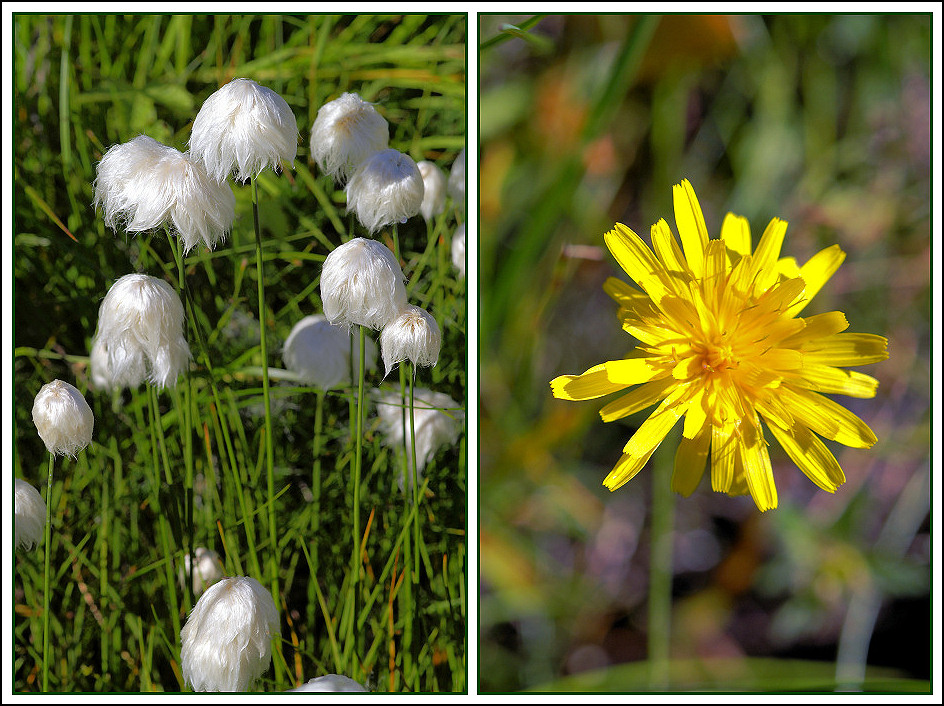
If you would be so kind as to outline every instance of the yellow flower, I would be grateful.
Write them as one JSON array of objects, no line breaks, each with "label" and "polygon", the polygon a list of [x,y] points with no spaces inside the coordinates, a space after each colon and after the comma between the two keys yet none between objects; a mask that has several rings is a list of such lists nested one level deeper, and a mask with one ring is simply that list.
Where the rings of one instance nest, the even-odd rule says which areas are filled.
[{"label": "yellow flower", "polygon": [[855,448],[869,448],[877,439],[865,422],[823,393],[872,398],[879,382],[874,378],[842,367],[874,363],[887,358],[887,340],[878,335],[843,333],[849,322],[837,311],[805,317],[798,316],[846,257],[837,245],[822,250],[800,268],[793,258],[779,256],[788,223],[774,217],[752,253],[749,226],[745,218],[728,213],[722,225],[720,239],[710,239],[698,201],[689,182],[685,179],[672,190],[681,249],[664,218],[651,228],[652,250],[631,230],[620,223],[604,236],[616,261],[643,291],[611,277],[603,287],[618,304],[622,328],[641,342],[627,358],[596,365],[581,375],[562,375],[550,382],[554,397],[570,400],[589,400],[637,386],[604,406],[599,412],[606,423],[659,404],[631,438],[603,485],[614,491],[637,474],[678,420],[684,417],[682,439],[676,453],[672,489],[687,496],[697,487],[710,456],[712,489],[732,495],[750,494],[761,511],[777,507],[777,495],[761,419],[797,466],[820,488],[832,492],[846,480],[840,466],[820,437]]}]

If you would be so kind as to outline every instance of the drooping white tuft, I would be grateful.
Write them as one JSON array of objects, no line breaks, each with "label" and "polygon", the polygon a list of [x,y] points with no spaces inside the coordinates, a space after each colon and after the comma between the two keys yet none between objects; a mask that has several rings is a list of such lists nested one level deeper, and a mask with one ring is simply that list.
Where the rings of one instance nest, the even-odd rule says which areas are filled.
[{"label": "drooping white tuft", "polygon": [[466,151],[464,147],[455,160],[451,169],[448,181],[448,192],[458,207],[465,213],[466,189]]},{"label": "drooping white tuft", "polygon": [[208,588],[198,600],[181,632],[181,669],[184,680],[197,692],[243,692],[268,669],[271,659],[271,638],[280,634],[278,613],[271,595],[257,580],[249,577],[223,578]]},{"label": "drooping white tuft", "polygon": [[183,335],[184,325],[184,310],[178,295],[166,281],[143,274],[133,273],[118,279],[106,295],[100,307],[98,327],[92,346],[91,364],[93,382],[104,387],[136,387],[146,380],[159,387],[175,386],[179,375],[186,370],[191,358],[189,347]]},{"label": "drooping white tuft", "polygon": [[212,180],[203,165],[184,153],[141,134],[129,142],[113,146],[107,150],[97,167],[95,184],[94,208],[102,208],[105,225],[115,231],[119,226],[132,233],[149,231],[167,223],[181,239],[185,253],[202,241],[210,250],[228,234],[235,217],[235,198],[229,185]]},{"label": "drooping white tuft", "polygon": [[362,99],[358,94],[349,92],[323,105],[319,110],[311,129],[310,146],[312,157],[322,171],[341,183],[346,182],[365,159],[372,154],[387,148],[389,137],[388,123],[376,110],[373,104]]},{"label": "drooping white tuft", "polygon": [[41,439],[51,454],[74,456],[91,442],[94,423],[94,416],[88,404],[78,389],[69,383],[57,379],[43,386],[34,399],[32,410],[32,418]]},{"label": "drooping white tuft", "polygon": [[[325,390],[351,382],[352,366],[351,353],[354,352],[354,375],[359,371],[359,358],[356,347],[352,349],[352,336],[349,327],[331,325],[324,315],[309,315],[295,324],[284,344],[283,359],[287,369],[298,374],[303,381]],[[377,348],[372,340],[365,339],[366,369],[376,368]]]},{"label": "drooping white tuft", "polygon": [[325,316],[332,324],[346,326],[356,324],[380,330],[406,306],[405,278],[393,252],[380,242],[363,238],[354,238],[333,250],[326,258],[321,272],[320,291]]},{"label": "drooping white tuft", "polygon": [[[454,445],[457,441],[466,415],[460,405],[446,394],[417,387],[414,391],[414,424],[416,435],[417,478],[421,479],[424,468],[441,447]],[[406,448],[410,450],[411,443],[409,409],[399,392],[377,391],[375,395],[381,431],[385,445],[399,453],[404,452],[404,437],[406,440]],[[407,453],[407,463],[412,475],[412,451]],[[402,474],[399,483],[402,490],[404,485]]]},{"label": "drooping white tuft", "polygon": [[347,676],[334,674],[330,674],[323,676],[314,678],[298,687],[287,690],[290,692],[325,692],[332,693],[355,692],[367,692],[368,690],[361,684]]},{"label": "drooping white tuft", "polygon": [[465,278],[466,272],[466,228],[464,223],[459,225],[453,236],[451,246],[451,257],[453,265],[458,271],[461,278]]},{"label": "drooping white tuft", "polygon": [[430,221],[433,217],[442,213],[445,209],[447,180],[442,170],[432,162],[424,160],[416,164],[424,182],[424,195],[420,211],[426,221]]},{"label": "drooping white tuft", "polygon": [[206,99],[194,121],[189,144],[191,153],[204,164],[211,177],[219,182],[225,181],[231,173],[240,182],[258,176],[268,166],[277,172],[283,164],[291,166],[296,155],[299,134],[296,119],[289,105],[278,93],[249,79],[236,78],[220,88]]},{"label": "drooping white tuft", "polygon": [[441,346],[441,333],[436,320],[426,311],[420,307],[408,305],[397,317],[383,328],[380,339],[382,357],[385,364],[385,376],[389,374],[395,365],[409,359],[416,366],[434,366],[438,360]]},{"label": "drooping white tuft", "polygon": [[23,548],[28,550],[40,544],[42,540],[46,516],[46,505],[39,491],[29,483],[19,478],[15,478],[15,520],[14,531],[16,549]]},{"label": "drooping white tuft", "polygon": [[423,179],[415,162],[409,156],[390,148],[372,154],[364,160],[354,173],[346,187],[348,211],[353,211],[362,225],[372,233],[384,226],[396,223],[403,223],[420,212],[424,196]]}]

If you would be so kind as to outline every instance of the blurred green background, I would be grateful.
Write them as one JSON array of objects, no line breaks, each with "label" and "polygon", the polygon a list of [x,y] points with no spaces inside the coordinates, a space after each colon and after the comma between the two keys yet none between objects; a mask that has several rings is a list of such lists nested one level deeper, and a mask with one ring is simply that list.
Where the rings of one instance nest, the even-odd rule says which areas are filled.
[{"label": "blurred green background", "polygon": [[[775,215],[790,222],[782,253],[804,261],[819,249],[838,242],[848,257],[807,312],[843,310],[853,331],[888,336],[890,359],[864,370],[881,381],[875,400],[838,399],[866,420],[880,440],[869,452],[833,446],[848,481],[834,496],[817,490],[774,443],[771,447],[780,508],[760,515],[750,497],[732,498],[712,492],[706,480],[691,497],[676,500],[671,648],[673,688],[830,689],[837,679],[862,688],[923,689],[930,674],[930,529],[931,15],[581,16],[480,16],[480,688],[487,691],[558,689],[644,691],[651,482],[669,483],[669,470],[648,468],[613,494],[601,482],[645,412],[623,424],[602,424],[595,404],[552,400],[548,381],[624,355],[635,343],[621,331],[601,283],[611,274],[626,278],[603,245],[603,233],[622,221],[647,240],[651,224],[664,217],[673,224],[672,185],[690,179],[714,236],[728,210],[749,218],[755,240]],[[731,671],[709,673],[698,665],[707,658],[724,658]],[[912,679],[878,684],[873,678]]]}]

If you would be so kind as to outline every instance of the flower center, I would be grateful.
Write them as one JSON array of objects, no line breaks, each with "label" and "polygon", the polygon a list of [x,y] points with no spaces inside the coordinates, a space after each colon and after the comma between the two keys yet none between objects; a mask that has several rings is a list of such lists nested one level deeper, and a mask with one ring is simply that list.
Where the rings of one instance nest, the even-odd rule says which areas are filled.
[{"label": "flower center", "polygon": [[720,334],[707,341],[693,344],[693,350],[704,372],[708,374],[720,373],[725,371],[736,370],[739,365],[739,356],[728,337]]}]

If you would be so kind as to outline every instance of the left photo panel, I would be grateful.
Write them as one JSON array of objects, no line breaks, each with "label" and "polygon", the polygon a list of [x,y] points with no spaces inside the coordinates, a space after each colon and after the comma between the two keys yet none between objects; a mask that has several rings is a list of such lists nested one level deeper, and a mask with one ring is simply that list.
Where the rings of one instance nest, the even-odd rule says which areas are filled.
[{"label": "left photo panel", "polygon": [[12,64],[12,239],[5,242],[12,263],[13,433],[4,497],[13,518],[3,554],[11,571],[12,676],[7,693],[269,692],[468,692],[467,578],[476,565],[467,552],[471,445],[467,441],[469,301],[466,278],[467,15],[50,15],[14,12],[7,58]]}]

